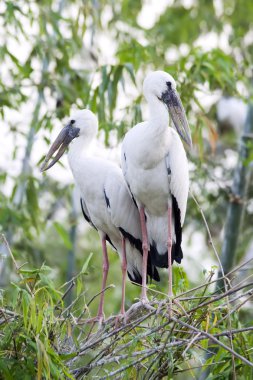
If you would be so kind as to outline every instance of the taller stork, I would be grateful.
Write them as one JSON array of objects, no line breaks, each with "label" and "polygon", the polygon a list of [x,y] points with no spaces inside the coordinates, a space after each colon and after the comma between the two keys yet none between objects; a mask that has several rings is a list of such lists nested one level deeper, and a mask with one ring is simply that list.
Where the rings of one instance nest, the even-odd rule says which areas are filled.
[{"label": "taller stork", "polygon": [[[185,151],[180,136],[190,147],[192,143],[190,132],[184,109],[176,89],[176,83],[172,76],[162,71],[156,71],[148,74],[144,81],[143,92],[148,103],[149,113],[149,120],[139,123],[128,132],[123,140],[122,153],[122,167],[125,178],[131,192],[138,206],[141,221],[143,249],[142,286],[142,301],[147,302],[145,274],[149,248],[152,262],[157,267],[168,267],[169,281],[169,296],[172,296],[172,264],[174,260],[180,264],[183,257],[181,246],[182,236],[182,227],[185,217],[189,186],[188,164]],[[177,131],[169,127],[169,115]]]}]

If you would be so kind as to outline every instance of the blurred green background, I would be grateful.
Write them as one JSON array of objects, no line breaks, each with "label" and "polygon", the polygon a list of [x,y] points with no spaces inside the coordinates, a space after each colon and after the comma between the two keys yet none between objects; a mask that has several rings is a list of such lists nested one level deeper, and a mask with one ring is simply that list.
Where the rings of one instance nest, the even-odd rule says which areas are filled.
[{"label": "blurred green background", "polygon": [[[0,169],[0,232],[5,234],[14,255],[20,265],[27,263],[26,267],[39,267],[44,263],[53,269],[51,276],[55,284],[62,284],[80,271],[89,254],[93,252],[87,275],[82,276],[86,302],[100,290],[101,274],[101,248],[97,233],[89,228],[82,217],[74,189],[72,176],[65,158],[44,176],[39,171],[39,165],[71,109],[89,108],[98,115],[100,128],[98,148],[108,157],[119,162],[120,142],[128,128],[147,117],[146,103],[142,96],[142,81],[150,70],[165,70],[174,76],[191,126],[194,148],[189,157],[190,162],[191,190],[197,198],[205,214],[214,241],[220,253],[223,242],[223,228],[225,223],[233,171],[236,165],[238,141],[245,117],[246,109],[252,98],[253,4],[252,0],[177,0],[165,1],[115,0],[56,1],[2,1],[0,5],[0,58],[1,62],[0,85],[1,146]],[[212,251],[200,211],[190,195],[185,225],[183,246],[185,258],[181,266],[175,266],[175,292],[203,282],[210,272],[217,269],[217,261]],[[108,283],[116,286],[107,291],[105,312],[107,316],[120,310],[121,274],[119,259],[110,249],[110,270]],[[234,265],[251,253],[253,200],[251,187],[244,211],[244,218]],[[1,250],[1,285],[4,289],[15,276],[3,244]],[[231,106],[225,102],[223,111],[227,116],[218,120],[216,103],[223,97],[235,97],[242,107]],[[127,282],[127,308],[139,295],[140,289]],[[161,292],[167,292],[167,276],[164,272],[161,284],[151,286]],[[97,305],[94,301],[91,306],[91,314],[95,314]],[[252,154],[244,163],[249,166],[252,159]],[[66,302],[72,302],[70,293]]]}]

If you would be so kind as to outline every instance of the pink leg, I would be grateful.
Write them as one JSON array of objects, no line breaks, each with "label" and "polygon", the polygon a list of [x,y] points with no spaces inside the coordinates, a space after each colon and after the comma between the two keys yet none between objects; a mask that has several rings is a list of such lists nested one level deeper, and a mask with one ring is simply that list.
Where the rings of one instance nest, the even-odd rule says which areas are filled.
[{"label": "pink leg", "polygon": [[121,267],[122,271],[122,293],[121,310],[121,314],[124,315],[125,313],[125,292],[126,278],[127,264],[126,253],[125,238],[122,238],[122,254],[123,254]]},{"label": "pink leg", "polygon": [[142,287],[141,300],[145,302],[148,302],[146,286],[147,274],[147,263],[149,247],[148,240],[146,224],[145,218],[144,207],[141,207],[139,211],[140,212],[140,216],[142,235],[142,245],[143,253],[142,272]]},{"label": "pink leg", "polygon": [[169,203],[168,210],[168,278],[169,283],[168,294],[171,297],[173,295],[172,288],[172,259],[171,255],[172,247],[172,211],[171,206]]},{"label": "pink leg", "polygon": [[100,296],[100,300],[99,305],[97,317],[96,319],[100,321],[104,318],[104,290],[106,286],[106,282],[109,268],[108,254],[107,253],[106,240],[104,236],[102,239],[102,244],[103,262],[103,271],[102,288],[102,292]]}]

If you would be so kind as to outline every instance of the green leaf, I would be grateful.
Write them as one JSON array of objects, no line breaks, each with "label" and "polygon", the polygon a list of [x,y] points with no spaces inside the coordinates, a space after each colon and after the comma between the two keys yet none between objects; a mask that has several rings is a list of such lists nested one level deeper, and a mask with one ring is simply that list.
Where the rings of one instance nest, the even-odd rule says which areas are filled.
[{"label": "green leaf", "polygon": [[93,252],[91,252],[83,265],[83,266],[80,273],[83,274],[85,274],[87,270],[89,263],[93,255]]},{"label": "green leaf", "polygon": [[132,64],[130,63],[126,63],[125,65],[124,63],[124,68],[126,69],[129,74],[132,81],[134,85],[136,85],[136,81],[135,77],[134,68]]},{"label": "green leaf", "polygon": [[26,193],[27,201],[27,208],[33,222],[36,228],[38,227],[38,215],[39,211],[37,193],[37,189],[35,185],[35,181],[33,177],[29,177],[27,183]]},{"label": "green leaf", "polygon": [[29,295],[26,290],[23,290],[21,294],[22,298],[22,301],[23,317],[25,327],[29,326],[28,325],[28,319],[30,306],[30,302],[31,300]]},{"label": "green leaf", "polygon": [[64,244],[66,248],[71,249],[72,249],[72,243],[69,237],[69,235],[67,231],[63,225],[57,222],[54,222],[53,224],[60,237],[61,237]]}]

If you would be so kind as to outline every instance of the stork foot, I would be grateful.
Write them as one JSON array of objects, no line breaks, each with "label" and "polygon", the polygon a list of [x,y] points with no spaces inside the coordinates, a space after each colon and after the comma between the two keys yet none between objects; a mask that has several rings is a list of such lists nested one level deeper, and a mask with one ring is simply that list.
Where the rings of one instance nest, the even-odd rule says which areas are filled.
[{"label": "stork foot", "polygon": [[98,315],[95,317],[87,319],[82,322],[82,324],[93,324],[98,323],[99,326],[101,326],[105,320],[105,318],[103,314],[102,315]]},{"label": "stork foot", "polygon": [[146,294],[142,296],[141,295],[140,302],[141,303],[143,304],[141,305],[145,305],[149,304],[149,301],[146,295]]},{"label": "stork foot", "polygon": [[125,317],[126,313],[122,313],[118,314],[115,318],[115,329],[117,329],[121,324],[125,324]]},{"label": "stork foot", "polygon": [[154,307],[150,305],[149,300],[146,298],[142,298],[139,303],[140,303],[140,307],[144,308],[145,309],[150,311],[154,311],[155,309]]},{"label": "stork foot", "polygon": [[161,314],[162,311],[165,307],[166,311],[165,314],[171,318],[175,312],[178,315],[182,315],[182,314],[187,316],[188,315],[186,311],[180,302],[176,299],[169,296],[168,299],[169,297],[168,301],[162,301],[158,304],[157,313],[157,314]]},{"label": "stork foot", "polygon": [[178,300],[174,298],[173,301],[173,302],[178,308],[179,309],[182,311],[185,316],[188,316],[188,314],[182,305]]},{"label": "stork foot", "polygon": [[154,307],[150,305],[149,301],[146,299],[141,299],[141,300],[133,304],[128,310],[125,314],[124,321],[125,323],[129,322],[130,319],[135,319],[145,314],[147,314],[147,312],[154,311],[155,309]]}]

